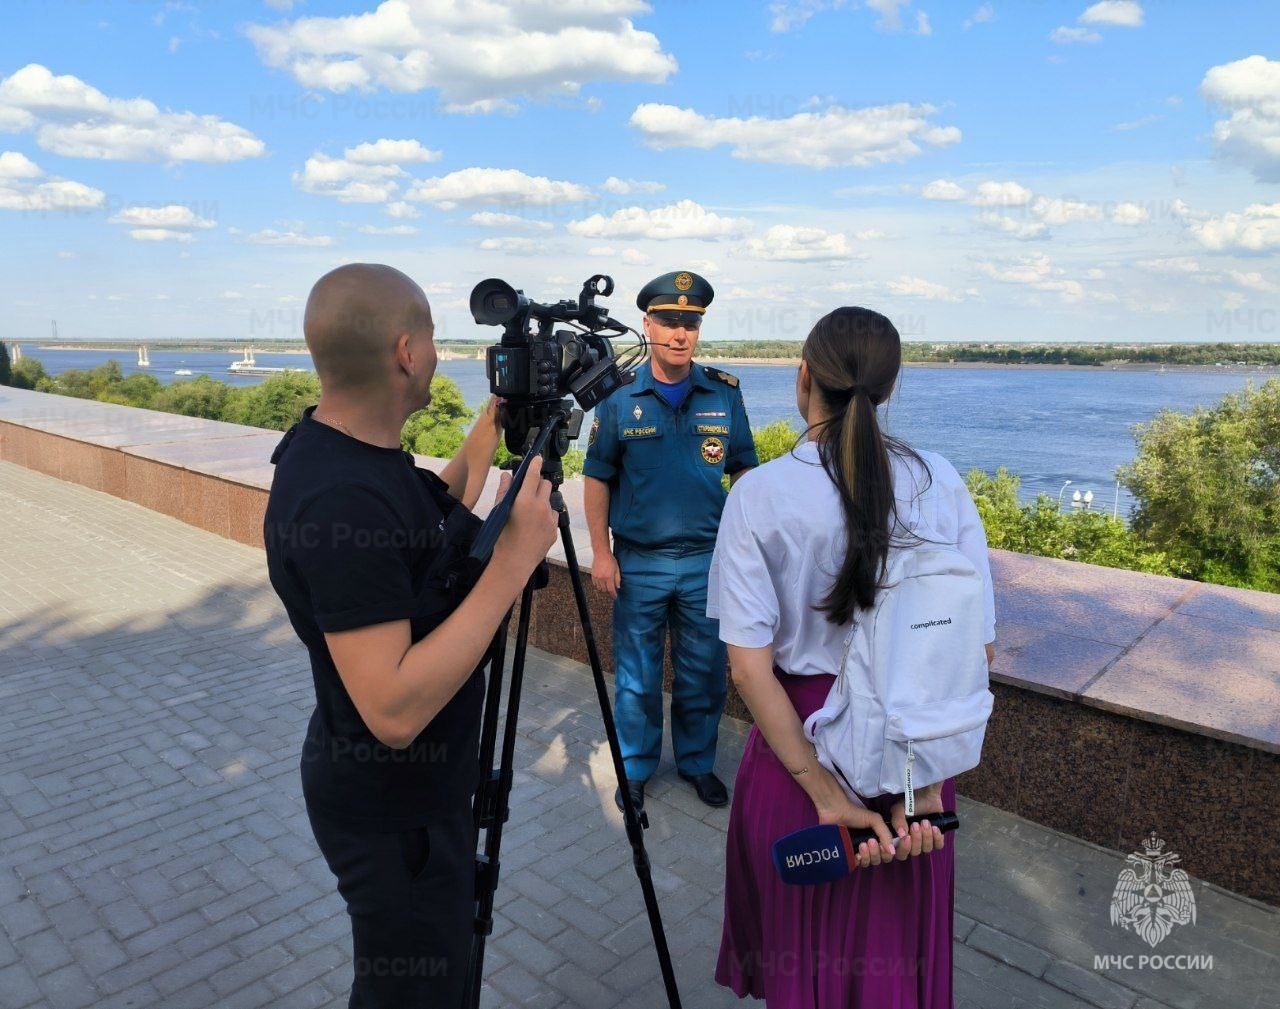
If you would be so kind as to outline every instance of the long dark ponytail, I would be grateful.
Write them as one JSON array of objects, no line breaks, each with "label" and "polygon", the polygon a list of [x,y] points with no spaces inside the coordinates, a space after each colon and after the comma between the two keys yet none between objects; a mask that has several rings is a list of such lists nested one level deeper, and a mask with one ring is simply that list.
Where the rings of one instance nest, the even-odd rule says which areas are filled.
[{"label": "long dark ponytail", "polygon": [[901,341],[895,326],[883,315],[865,308],[843,306],[817,321],[801,350],[811,378],[811,394],[821,397],[828,418],[818,425],[817,436],[823,466],[841,496],[848,546],[833,586],[817,607],[831,622],[841,626],[851,621],[858,610],[871,608],[885,572],[888,551],[898,526],[890,452],[912,457],[928,472],[920,456],[900,441],[881,433],[876,410],[892,394],[901,366]]}]

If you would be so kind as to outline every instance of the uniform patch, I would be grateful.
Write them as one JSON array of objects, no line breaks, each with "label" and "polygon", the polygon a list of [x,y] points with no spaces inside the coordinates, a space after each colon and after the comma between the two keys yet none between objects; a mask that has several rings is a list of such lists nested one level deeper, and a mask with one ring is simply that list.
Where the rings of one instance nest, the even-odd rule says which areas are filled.
[{"label": "uniform patch", "polygon": [[641,407],[637,404],[633,411],[633,415],[636,420],[640,420],[643,415],[643,411]]},{"label": "uniform patch", "polygon": [[674,285],[677,290],[683,292],[687,291],[692,287],[693,281],[692,276],[686,272],[681,272],[674,278]]},{"label": "uniform patch", "polygon": [[709,464],[715,465],[720,463],[723,459],[724,453],[724,445],[718,438],[712,437],[708,437],[703,442],[701,446],[701,454],[703,459]]},{"label": "uniform patch", "polygon": [[600,427],[600,420],[598,416],[594,418],[590,431],[588,442],[589,447],[594,444]]},{"label": "uniform patch", "polygon": [[701,424],[695,425],[695,433],[701,435],[721,435],[728,436],[730,432],[729,427],[725,425]]},{"label": "uniform patch", "polygon": [[714,417],[718,418],[727,417],[727,411],[699,411],[694,414],[695,417]]},{"label": "uniform patch", "polygon": [[625,438],[640,438],[654,436],[658,434],[658,426],[648,426],[646,427],[624,428],[621,435]]}]

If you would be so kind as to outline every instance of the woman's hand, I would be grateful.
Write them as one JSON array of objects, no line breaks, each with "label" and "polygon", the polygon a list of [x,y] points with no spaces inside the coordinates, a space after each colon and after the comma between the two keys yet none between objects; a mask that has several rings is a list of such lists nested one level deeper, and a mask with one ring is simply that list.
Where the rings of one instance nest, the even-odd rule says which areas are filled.
[{"label": "woman's hand", "polygon": [[[891,807],[890,818],[895,834],[904,839],[898,843],[895,859],[900,860],[942,849],[945,844],[944,836],[938,828],[929,824],[927,819],[907,826],[904,799],[899,799]],[[914,790],[915,815],[944,812],[941,797],[942,782]]]},{"label": "woman's hand", "polygon": [[870,810],[856,805],[842,794],[835,801],[817,809],[820,824],[841,824],[852,829],[861,830],[870,829],[874,831],[879,843],[864,840],[857,848],[857,867],[868,868],[893,860],[895,854],[891,834],[882,816]]}]

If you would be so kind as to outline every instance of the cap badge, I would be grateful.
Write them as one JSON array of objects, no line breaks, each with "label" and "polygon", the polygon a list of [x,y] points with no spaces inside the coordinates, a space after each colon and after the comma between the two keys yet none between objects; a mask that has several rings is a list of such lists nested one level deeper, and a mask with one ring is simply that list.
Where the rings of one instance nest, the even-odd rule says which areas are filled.
[{"label": "cap badge", "polygon": [[677,297],[677,303],[682,306],[686,306],[688,303],[688,297],[682,294]]},{"label": "cap badge", "polygon": [[688,272],[681,272],[675,277],[674,284],[677,290],[682,292],[687,291],[693,286],[693,278]]}]

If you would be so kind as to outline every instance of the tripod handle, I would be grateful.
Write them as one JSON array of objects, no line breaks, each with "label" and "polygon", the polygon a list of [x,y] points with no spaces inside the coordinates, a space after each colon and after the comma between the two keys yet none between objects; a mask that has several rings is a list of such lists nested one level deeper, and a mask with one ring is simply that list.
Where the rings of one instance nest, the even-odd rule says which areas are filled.
[{"label": "tripod handle", "polygon": [[490,512],[473,542],[469,555],[470,559],[483,565],[489,560],[499,537],[509,518],[514,501],[524,481],[533,458],[541,455],[557,428],[557,422],[547,422],[539,431],[536,440],[522,458],[507,494]]}]

